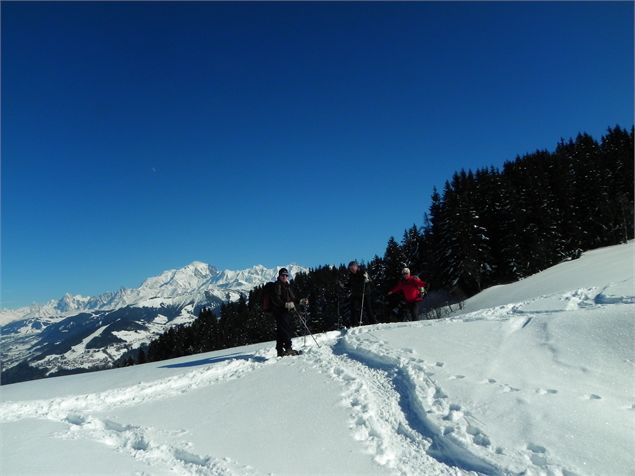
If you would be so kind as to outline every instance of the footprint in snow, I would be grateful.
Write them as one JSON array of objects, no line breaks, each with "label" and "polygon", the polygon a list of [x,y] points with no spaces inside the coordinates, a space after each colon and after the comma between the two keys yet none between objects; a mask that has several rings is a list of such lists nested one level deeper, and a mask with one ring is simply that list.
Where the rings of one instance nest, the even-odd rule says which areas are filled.
[{"label": "footprint in snow", "polygon": [[437,399],[445,399],[447,398],[447,394],[445,394],[441,388],[437,387],[434,394],[434,398]]},{"label": "footprint in snow", "polygon": [[546,455],[547,451],[545,447],[535,444],[531,443],[527,445],[527,449],[532,453],[529,456],[530,461],[537,466],[544,466],[547,464],[547,460]]},{"label": "footprint in snow", "polygon": [[454,375],[449,377],[449,380],[458,380],[463,379],[466,377],[463,375]]},{"label": "footprint in snow", "polygon": [[435,366],[436,365],[438,367],[442,367],[446,364],[443,362],[436,362]]},{"label": "footprint in snow", "polygon": [[538,388],[537,390],[536,388],[536,393],[540,395],[554,395],[558,393],[558,391],[554,389],[548,389]]},{"label": "footprint in snow", "polygon": [[588,400],[600,400],[603,398],[599,395],[595,394],[588,394],[583,396],[583,399]]},{"label": "footprint in snow", "polygon": [[490,439],[478,428],[472,425],[468,424],[467,428],[466,430],[468,434],[472,436],[473,442],[478,445],[484,447],[490,447],[491,443]]},{"label": "footprint in snow", "polygon": [[540,445],[532,444],[534,443],[530,443],[527,445],[527,449],[534,453],[542,453],[542,454],[546,453],[546,448]]}]

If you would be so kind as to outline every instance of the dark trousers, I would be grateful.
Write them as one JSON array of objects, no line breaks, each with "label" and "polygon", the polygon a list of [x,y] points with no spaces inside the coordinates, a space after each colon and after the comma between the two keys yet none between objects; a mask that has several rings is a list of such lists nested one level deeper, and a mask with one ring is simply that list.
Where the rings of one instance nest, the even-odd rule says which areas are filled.
[{"label": "dark trousers", "polygon": [[[352,296],[350,300],[350,318],[349,327],[354,327],[359,325],[362,308],[362,296]],[[372,308],[371,301],[368,295],[364,297],[364,304],[363,302],[364,311],[362,319],[362,324],[376,324],[376,319]]]},{"label": "dark trousers", "polygon": [[276,322],[276,348],[279,354],[286,352],[292,348],[292,339],[294,335],[294,326],[292,317],[290,313],[286,311],[275,314]]},{"label": "dark trousers", "polygon": [[422,301],[415,301],[413,302],[406,302],[404,315],[404,319],[408,321],[414,321],[418,320],[419,315],[421,312],[421,307]]}]

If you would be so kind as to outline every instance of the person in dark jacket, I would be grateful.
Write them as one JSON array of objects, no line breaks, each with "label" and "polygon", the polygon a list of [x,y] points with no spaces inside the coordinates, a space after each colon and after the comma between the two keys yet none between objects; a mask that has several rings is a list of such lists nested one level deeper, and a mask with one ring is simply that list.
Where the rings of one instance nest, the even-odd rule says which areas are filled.
[{"label": "person in dark jacket", "polygon": [[295,296],[289,282],[289,271],[285,268],[281,268],[271,296],[272,313],[276,320],[276,324],[277,328],[276,333],[276,348],[278,357],[297,355],[300,353],[292,349],[292,339],[295,333],[294,323],[293,318],[291,313],[295,310]]},{"label": "person in dark jacket", "polygon": [[[361,317],[362,323],[369,324],[376,324],[375,316],[372,308],[370,279],[367,272],[361,269],[357,261],[350,261],[348,268],[349,272],[348,285],[348,290],[350,294],[350,318],[349,327],[359,326]],[[364,314],[362,317],[362,305],[364,309]]]},{"label": "person in dark jacket", "polygon": [[407,316],[408,320],[416,321],[420,313],[421,304],[423,300],[422,296],[425,292],[426,283],[416,276],[411,276],[409,268],[404,268],[402,272],[402,278],[388,293],[389,295],[399,293],[401,293],[406,303]]}]

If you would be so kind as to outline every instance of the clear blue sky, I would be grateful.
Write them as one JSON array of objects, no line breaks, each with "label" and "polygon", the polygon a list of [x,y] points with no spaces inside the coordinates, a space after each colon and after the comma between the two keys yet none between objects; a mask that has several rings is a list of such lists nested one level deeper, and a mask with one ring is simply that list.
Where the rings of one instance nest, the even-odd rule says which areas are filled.
[{"label": "clear blue sky", "polygon": [[456,169],[495,165],[584,131],[599,137],[610,125],[633,125],[633,3],[294,3],[2,3],[2,307],[11,307],[46,300],[68,292],[87,294],[137,285],[147,276],[197,260],[229,268],[297,262],[309,266],[383,254],[387,238],[422,220],[433,185],[441,187]]}]

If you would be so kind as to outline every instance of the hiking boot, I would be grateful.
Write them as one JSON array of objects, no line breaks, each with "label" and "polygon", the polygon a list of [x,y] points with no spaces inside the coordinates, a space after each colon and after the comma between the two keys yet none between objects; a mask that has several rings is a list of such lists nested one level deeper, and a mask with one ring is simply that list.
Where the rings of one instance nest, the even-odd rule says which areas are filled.
[{"label": "hiking boot", "polygon": [[301,354],[301,352],[299,352],[293,349],[288,349],[285,353],[284,355],[289,356],[297,356]]}]

